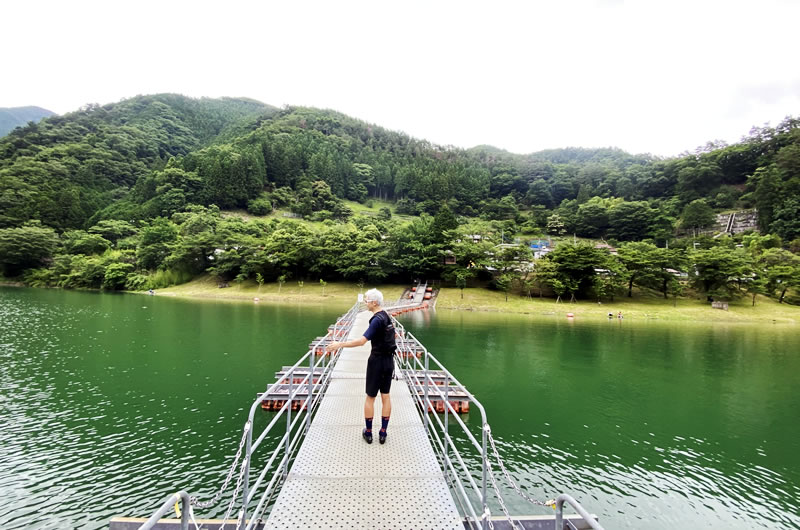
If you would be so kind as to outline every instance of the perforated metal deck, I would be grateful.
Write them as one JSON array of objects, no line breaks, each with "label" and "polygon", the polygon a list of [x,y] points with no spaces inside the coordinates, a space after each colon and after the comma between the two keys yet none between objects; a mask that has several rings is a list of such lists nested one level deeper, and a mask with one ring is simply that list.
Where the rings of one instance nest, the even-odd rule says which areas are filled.
[{"label": "perforated metal deck", "polygon": [[[392,411],[386,444],[380,445],[377,439],[381,413],[380,396],[375,401],[375,442],[369,446],[362,438],[365,373],[370,347],[369,343],[359,348],[344,349],[332,373],[332,381],[321,403],[268,519],[266,529],[320,528],[333,529],[390,528],[463,529],[463,524],[405,382],[397,380],[392,383]],[[362,336],[372,313],[365,311],[358,315],[348,340]]]}]

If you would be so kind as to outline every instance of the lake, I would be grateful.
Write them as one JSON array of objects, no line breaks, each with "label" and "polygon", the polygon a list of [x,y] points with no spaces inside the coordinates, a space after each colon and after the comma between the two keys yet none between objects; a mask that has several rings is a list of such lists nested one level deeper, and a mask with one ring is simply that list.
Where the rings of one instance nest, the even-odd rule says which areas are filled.
[{"label": "lake", "polygon": [[[796,326],[619,320],[569,321],[563,317],[439,311],[404,315],[400,319],[485,405],[493,432],[510,471],[530,496],[545,500],[568,491],[608,528],[800,528],[800,335]],[[168,494],[182,488],[203,499],[211,496],[225,477],[252,400],[274,379],[274,371],[296,360],[346,307],[259,304],[40,289],[0,288],[0,499],[0,528],[104,528],[114,515],[149,516]],[[506,485],[503,493],[513,514],[548,513],[528,505]],[[221,517],[222,503],[216,511],[198,512],[198,516]],[[468,423],[480,423],[473,412]]]}]

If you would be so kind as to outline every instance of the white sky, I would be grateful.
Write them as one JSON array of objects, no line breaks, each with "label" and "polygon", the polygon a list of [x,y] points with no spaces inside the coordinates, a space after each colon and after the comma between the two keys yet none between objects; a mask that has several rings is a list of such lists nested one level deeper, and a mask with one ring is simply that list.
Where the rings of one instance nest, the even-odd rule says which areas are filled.
[{"label": "white sky", "polygon": [[276,106],[291,104],[335,109],[348,115],[440,144],[467,147],[485,143],[519,153],[569,146],[594,147],[616,146],[631,152],[671,156],[713,140],[738,141],[753,125],[776,124],[787,115],[800,116],[800,69],[797,61],[800,3],[794,0],[508,1],[503,0],[465,1],[257,1],[60,1],[13,0],[1,3],[0,107],[36,105],[64,114],[88,103],[107,103],[141,94],[174,92],[196,97],[245,96]]}]

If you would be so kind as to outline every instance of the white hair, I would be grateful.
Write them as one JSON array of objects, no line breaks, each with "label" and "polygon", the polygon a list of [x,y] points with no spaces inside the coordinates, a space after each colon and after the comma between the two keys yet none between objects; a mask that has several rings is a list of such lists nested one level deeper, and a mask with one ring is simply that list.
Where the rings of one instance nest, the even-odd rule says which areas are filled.
[{"label": "white hair", "polygon": [[378,290],[373,288],[369,290],[365,293],[364,298],[365,302],[368,301],[374,301],[378,303],[378,305],[383,306],[383,294]]}]

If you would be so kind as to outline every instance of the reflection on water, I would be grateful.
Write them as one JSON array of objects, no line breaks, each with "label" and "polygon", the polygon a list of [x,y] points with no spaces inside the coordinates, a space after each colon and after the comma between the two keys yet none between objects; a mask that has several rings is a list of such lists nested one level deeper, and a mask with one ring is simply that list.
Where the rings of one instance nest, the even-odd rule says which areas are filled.
[{"label": "reflection on water", "polygon": [[[255,394],[274,381],[274,372],[284,364],[293,364],[314,336],[323,334],[329,322],[343,311],[310,307],[281,307],[265,305],[199,303],[154,297],[0,288],[0,476],[0,528],[106,528],[112,515],[149,516],[169,494],[181,488],[208,499],[221,484],[236,450],[244,421]],[[221,516],[224,509],[220,506],[202,516]]]},{"label": "reflection on water", "polygon": [[[800,399],[796,391],[800,362],[800,336],[794,326],[651,323],[626,321],[567,322],[554,317],[543,319],[504,315],[439,312],[427,320],[410,314],[405,325],[484,403],[498,444],[514,477],[530,495],[544,500],[569,491],[610,528],[702,528],[800,528],[800,426],[796,420]],[[548,513],[529,505],[506,486],[503,493],[515,513]],[[470,423],[477,426],[481,420],[471,413]]]},{"label": "reflection on water", "polygon": [[[528,494],[544,500],[569,491],[610,528],[800,528],[800,426],[797,421],[800,336],[796,329],[778,326],[641,323],[631,319],[593,322],[474,313],[416,312],[402,316],[404,322],[482,402],[511,473]],[[209,499],[223,480],[241,435],[241,428],[254,395],[265,388],[281,365],[292,364],[344,309],[182,301],[157,297],[0,288],[0,499],[0,528],[104,528],[113,515],[147,516],[176,488]],[[548,513],[530,506],[503,485],[512,513]],[[199,516],[218,517],[225,510],[222,505]],[[472,412],[467,422],[477,428],[481,417]]]}]

